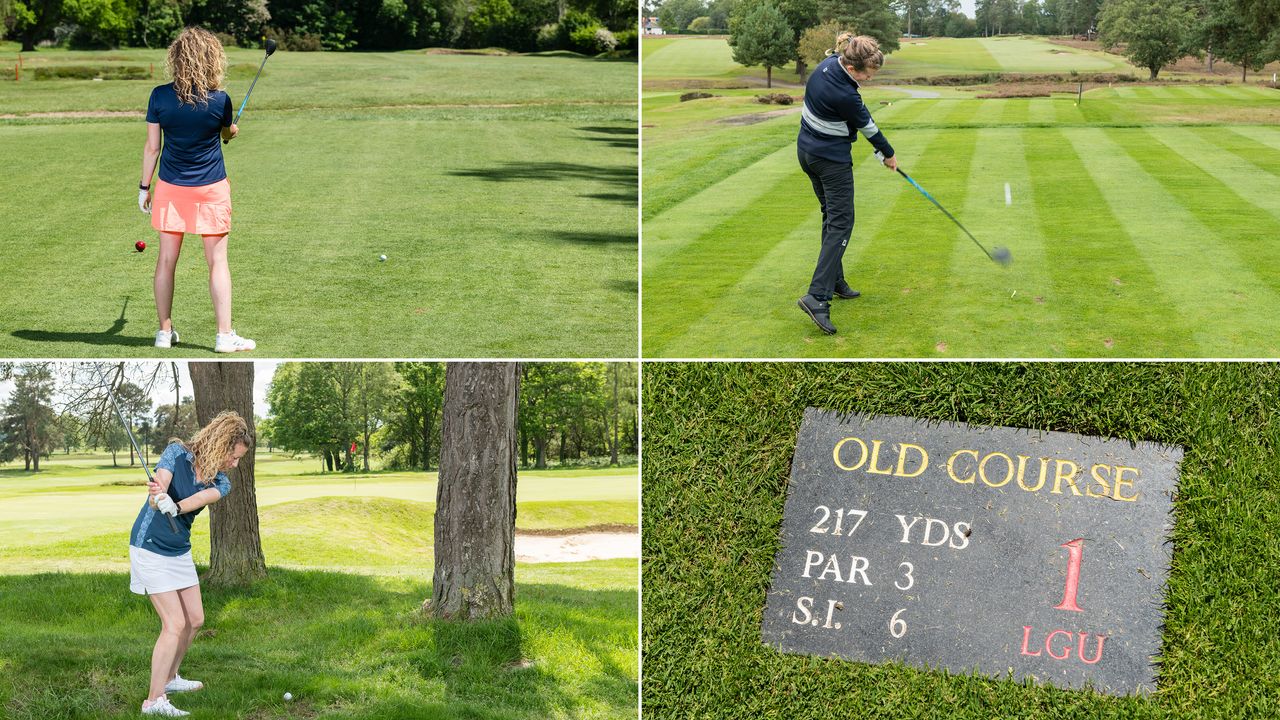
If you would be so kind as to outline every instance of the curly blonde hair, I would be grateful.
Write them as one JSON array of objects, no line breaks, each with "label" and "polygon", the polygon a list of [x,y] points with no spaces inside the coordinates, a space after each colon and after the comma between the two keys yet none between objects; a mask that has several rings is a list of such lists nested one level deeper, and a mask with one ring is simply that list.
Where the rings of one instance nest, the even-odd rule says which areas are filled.
[{"label": "curly blonde hair", "polygon": [[181,102],[188,105],[207,104],[209,96],[213,91],[220,89],[224,85],[227,60],[221,44],[216,36],[200,27],[188,27],[183,30],[169,47],[166,59],[166,72],[172,78],[176,93]]},{"label": "curly blonde hair", "polygon": [[855,36],[850,32],[842,32],[837,39],[835,49],[844,65],[856,71],[878,70],[882,67],[884,60],[884,55],[875,39],[869,36]]},{"label": "curly blonde hair", "polygon": [[181,443],[195,455],[194,465],[197,480],[207,486],[212,486],[224,463],[239,444],[250,450],[253,446],[253,438],[247,422],[235,411],[224,411],[218,415],[203,428],[198,431],[189,443]]}]

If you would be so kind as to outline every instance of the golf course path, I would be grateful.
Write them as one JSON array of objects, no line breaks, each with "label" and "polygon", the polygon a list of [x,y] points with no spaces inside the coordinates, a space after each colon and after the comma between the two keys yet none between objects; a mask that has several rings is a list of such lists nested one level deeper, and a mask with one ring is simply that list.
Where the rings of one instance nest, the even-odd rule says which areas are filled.
[{"label": "golf course path", "polygon": [[903,92],[914,98],[925,99],[938,98],[941,96],[939,92],[930,90],[920,90],[904,86],[886,85],[882,88]]},{"label": "golf course path", "polygon": [[530,563],[577,562],[606,559],[639,558],[640,540],[639,532],[589,532],[554,536],[517,534],[515,538],[515,553],[517,562]]}]

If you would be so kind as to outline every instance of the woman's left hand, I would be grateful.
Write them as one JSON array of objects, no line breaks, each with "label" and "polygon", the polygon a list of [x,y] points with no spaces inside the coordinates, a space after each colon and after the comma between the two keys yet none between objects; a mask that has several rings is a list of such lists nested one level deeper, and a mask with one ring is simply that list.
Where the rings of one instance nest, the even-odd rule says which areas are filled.
[{"label": "woman's left hand", "polygon": [[140,211],[146,214],[151,214],[151,201],[149,191],[145,190],[139,189],[138,199],[138,203]]},{"label": "woman's left hand", "polygon": [[892,171],[896,171],[897,167],[896,156],[886,158],[883,162],[884,166]]}]

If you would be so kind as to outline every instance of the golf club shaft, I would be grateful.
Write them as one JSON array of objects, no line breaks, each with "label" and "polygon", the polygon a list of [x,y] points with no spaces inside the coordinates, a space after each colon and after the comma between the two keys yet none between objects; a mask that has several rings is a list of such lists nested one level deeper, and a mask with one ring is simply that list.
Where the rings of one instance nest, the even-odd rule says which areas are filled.
[{"label": "golf club shaft", "polygon": [[[268,52],[264,57],[247,92],[237,113],[232,125],[238,125],[239,120],[247,104],[248,100],[264,66],[270,54]],[[223,145],[228,144],[230,140],[224,140]]]},{"label": "golf club shaft", "polygon": [[[130,441],[134,451],[142,465],[149,482],[155,482],[145,461],[130,427],[114,397],[110,383],[103,374],[99,371],[100,377],[105,383],[109,400],[122,424]],[[177,534],[177,527],[174,518],[168,515],[164,515],[168,521],[172,531]]]},{"label": "golf club shaft", "polygon": [[941,211],[955,224],[986,254],[988,258],[994,261],[996,260],[991,254],[965,227],[920,185],[900,168],[896,171],[901,175],[925,197]]}]

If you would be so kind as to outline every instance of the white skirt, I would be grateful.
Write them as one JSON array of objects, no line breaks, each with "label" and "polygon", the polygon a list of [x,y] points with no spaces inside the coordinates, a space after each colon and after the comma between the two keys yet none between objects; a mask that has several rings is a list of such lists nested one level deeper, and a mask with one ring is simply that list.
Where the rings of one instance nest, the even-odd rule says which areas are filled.
[{"label": "white skirt", "polygon": [[130,545],[130,589],[134,594],[146,595],[179,590],[198,585],[199,581],[190,551],[175,557],[165,556]]}]

